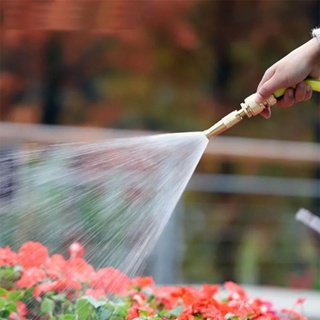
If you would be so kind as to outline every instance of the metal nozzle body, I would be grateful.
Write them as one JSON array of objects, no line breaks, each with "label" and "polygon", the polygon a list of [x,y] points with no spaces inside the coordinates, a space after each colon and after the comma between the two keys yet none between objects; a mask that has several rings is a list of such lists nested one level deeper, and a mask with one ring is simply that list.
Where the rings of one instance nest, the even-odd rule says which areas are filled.
[{"label": "metal nozzle body", "polygon": [[268,99],[262,103],[258,103],[255,101],[256,93],[244,99],[244,103],[241,103],[241,110],[236,110],[230,113],[208,129],[204,131],[204,135],[205,134],[209,140],[215,136],[223,132],[241,121],[245,116],[250,117],[254,116],[262,112],[265,108],[273,105],[277,103],[276,99],[273,95]]},{"label": "metal nozzle body", "polygon": [[204,133],[207,137],[209,140],[215,136],[223,132],[238,123],[243,119],[243,111],[241,110],[238,111],[236,110],[230,113],[208,129],[204,131]]}]

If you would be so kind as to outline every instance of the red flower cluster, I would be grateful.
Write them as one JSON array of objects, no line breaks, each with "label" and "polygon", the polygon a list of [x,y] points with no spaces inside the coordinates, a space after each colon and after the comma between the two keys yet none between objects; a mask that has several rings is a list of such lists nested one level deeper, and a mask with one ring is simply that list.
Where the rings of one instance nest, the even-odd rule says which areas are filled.
[{"label": "red flower cluster", "polygon": [[[129,300],[128,308],[123,319],[132,320],[136,318],[153,319],[174,319],[178,320],[213,319],[220,320],[235,319],[278,320],[283,319],[272,307],[271,303],[255,298],[249,298],[242,287],[230,281],[224,284],[227,293],[222,299],[219,285],[211,285],[205,284],[200,288],[189,286],[170,286],[156,287],[152,278],[148,277],[130,279],[119,271],[113,268],[104,268],[97,271],[82,258],[84,251],[81,245],[77,243],[72,245],[69,250],[70,258],[66,259],[58,253],[50,257],[47,248],[38,242],[26,242],[17,253],[12,251],[9,247],[0,248],[0,268],[17,266],[21,266],[21,272],[9,290],[26,290],[33,287],[33,297],[38,300],[48,292],[61,293],[66,294],[71,301],[82,296],[90,296],[97,300],[101,298],[107,301],[106,296],[110,292]],[[10,314],[11,319],[25,319],[28,310],[26,305],[19,301],[17,305],[17,311]],[[283,309],[286,319],[306,320],[297,311]],[[304,303],[300,298],[296,304]]]},{"label": "red flower cluster", "polygon": [[[72,252],[70,260],[65,260],[63,256],[56,254],[50,257],[47,248],[38,242],[28,242],[23,244],[18,253],[12,252],[8,246],[4,249],[0,248],[0,266],[9,265],[9,266],[20,265],[23,269],[21,277],[15,284],[20,288],[29,288],[35,286],[33,294],[36,298],[42,293],[50,291],[63,292],[67,292],[72,295],[77,291],[81,291],[85,286],[88,290],[83,293],[95,297],[103,296],[110,292],[118,294],[123,293],[130,283],[130,279],[126,276],[115,269],[111,268],[105,268],[95,272],[94,268],[78,255]],[[83,252],[83,248],[78,244],[73,244],[70,249],[71,250],[76,247],[78,252]]]}]

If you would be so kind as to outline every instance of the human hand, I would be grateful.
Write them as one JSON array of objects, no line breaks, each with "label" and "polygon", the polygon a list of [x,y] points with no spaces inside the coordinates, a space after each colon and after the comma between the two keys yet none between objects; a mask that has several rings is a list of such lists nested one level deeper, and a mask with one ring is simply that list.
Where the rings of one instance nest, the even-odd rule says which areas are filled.
[{"label": "human hand", "polygon": [[[309,100],[312,95],[312,89],[303,81],[308,77],[320,78],[320,45],[316,38],[313,38],[296,49],[280,60],[268,69],[265,73],[257,88],[256,102],[261,103],[270,97],[277,89],[284,88],[288,88],[283,96],[277,100],[277,105],[281,107],[287,107],[299,102]],[[270,108],[266,108],[261,114],[266,118],[270,118],[271,114]]]}]

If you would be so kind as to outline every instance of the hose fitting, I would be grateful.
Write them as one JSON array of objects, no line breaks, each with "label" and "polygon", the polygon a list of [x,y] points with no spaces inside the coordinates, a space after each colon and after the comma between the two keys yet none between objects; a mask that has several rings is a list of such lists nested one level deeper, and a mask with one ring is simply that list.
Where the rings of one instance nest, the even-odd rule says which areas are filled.
[{"label": "hose fitting", "polygon": [[273,105],[277,102],[276,98],[272,95],[272,96],[262,103],[257,103],[255,100],[256,94],[252,94],[252,95],[246,98],[243,103],[240,104],[241,108],[240,110],[236,110],[230,113],[218,122],[208,129],[203,132],[207,137],[210,141],[210,139],[226,130],[238,123],[246,116],[250,118],[262,112],[265,108]]},{"label": "hose fitting", "polygon": [[[259,114],[267,107],[271,107],[277,103],[277,99],[284,95],[286,89],[283,88],[278,90],[266,100],[262,103],[257,103],[255,97],[256,99],[256,93],[251,95],[245,99],[243,103],[240,104],[241,108],[240,110],[236,110],[230,113],[204,132],[204,133],[210,141],[210,139],[226,130],[238,123],[246,116],[250,118]],[[320,79],[315,79],[309,78],[304,81],[311,87],[311,89],[314,91],[320,92]]]}]

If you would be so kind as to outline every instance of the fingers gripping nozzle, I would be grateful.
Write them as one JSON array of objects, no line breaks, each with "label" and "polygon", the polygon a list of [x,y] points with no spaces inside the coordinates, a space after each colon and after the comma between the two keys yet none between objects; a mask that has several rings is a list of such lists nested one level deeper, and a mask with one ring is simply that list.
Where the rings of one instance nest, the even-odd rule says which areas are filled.
[{"label": "fingers gripping nozzle", "polygon": [[[232,112],[223,118],[218,122],[208,129],[204,131],[204,135],[205,134],[209,140],[213,137],[228,129],[236,124],[242,120],[245,116],[250,117],[260,114],[266,107],[271,107],[277,103],[277,99],[284,95],[286,88],[283,88],[276,91],[266,100],[262,103],[256,103],[256,94],[253,94],[245,99],[243,103],[241,103],[241,109]],[[313,91],[320,92],[320,79],[315,79],[309,78],[305,80],[306,84],[310,86]]]},{"label": "fingers gripping nozzle", "polygon": [[260,114],[265,108],[276,104],[277,102],[276,98],[272,94],[267,100],[262,103],[257,103],[255,100],[257,94],[253,94],[246,98],[243,103],[240,104],[241,108],[240,110],[236,110],[230,113],[218,122],[208,129],[203,132],[207,137],[210,141],[210,139],[226,130],[238,123],[246,116],[249,118],[256,115]]},{"label": "fingers gripping nozzle", "polygon": [[258,103],[255,101],[256,97],[256,94],[252,94],[243,101],[245,102],[240,104],[242,109],[245,113],[248,118],[260,114],[266,107],[270,107],[276,104],[277,103],[277,99],[272,95],[266,100],[262,103]]}]

